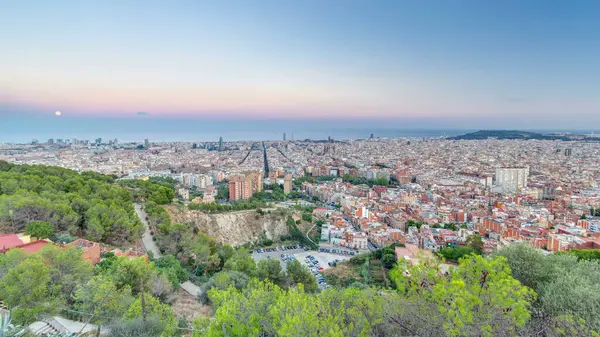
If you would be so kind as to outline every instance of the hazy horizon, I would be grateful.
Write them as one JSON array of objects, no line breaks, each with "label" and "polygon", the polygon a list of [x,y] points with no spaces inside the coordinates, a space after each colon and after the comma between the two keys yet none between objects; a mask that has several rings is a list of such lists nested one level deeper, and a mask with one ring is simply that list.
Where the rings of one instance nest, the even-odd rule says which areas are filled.
[{"label": "hazy horizon", "polygon": [[288,139],[326,139],[330,136],[336,139],[368,138],[372,132],[375,137],[429,137],[452,136],[483,129],[523,130],[545,132],[556,132],[599,133],[598,130],[587,128],[548,128],[481,126],[465,124],[461,127],[428,124],[426,120],[412,119],[320,119],[283,119],[257,120],[223,119],[199,117],[176,118],[148,116],[119,117],[61,116],[46,116],[30,115],[26,118],[14,117],[4,119],[0,126],[0,143],[25,143],[35,139],[43,142],[50,138],[77,139],[93,140],[99,136],[107,140],[116,138],[122,141],[135,141],[140,142],[147,138],[153,141],[216,141],[222,136],[225,141],[242,140],[281,140],[285,132]]}]

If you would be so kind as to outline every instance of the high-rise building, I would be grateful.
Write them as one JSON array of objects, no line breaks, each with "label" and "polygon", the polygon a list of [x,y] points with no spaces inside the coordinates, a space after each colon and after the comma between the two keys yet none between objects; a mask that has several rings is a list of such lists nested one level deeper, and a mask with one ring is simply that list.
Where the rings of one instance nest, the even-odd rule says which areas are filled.
[{"label": "high-rise building", "polygon": [[568,157],[572,155],[572,149],[570,148],[566,148],[564,151],[564,155]]},{"label": "high-rise building", "polygon": [[147,149],[148,149],[150,144],[148,139],[145,139],[144,142],[144,148]]},{"label": "high-rise building", "polygon": [[289,194],[292,190],[292,176],[291,174],[287,174],[284,178],[284,192],[285,194]]},{"label": "high-rise building", "polygon": [[286,133],[283,133],[283,141],[286,141]]},{"label": "high-rise building", "polygon": [[51,145],[54,144],[54,139],[52,138],[48,140],[47,143]]},{"label": "high-rise building", "polygon": [[263,190],[263,181],[261,172],[254,171],[249,173],[233,176],[229,181],[229,199],[233,201],[238,200],[247,200],[251,198],[253,194],[259,192]]},{"label": "high-rise building", "polygon": [[496,185],[502,187],[505,193],[513,193],[518,191],[523,188],[527,187],[527,181],[529,173],[529,167],[512,168],[506,167],[496,168]]},{"label": "high-rise building", "polygon": [[221,136],[219,139],[218,151],[222,151],[223,147],[223,139]]}]

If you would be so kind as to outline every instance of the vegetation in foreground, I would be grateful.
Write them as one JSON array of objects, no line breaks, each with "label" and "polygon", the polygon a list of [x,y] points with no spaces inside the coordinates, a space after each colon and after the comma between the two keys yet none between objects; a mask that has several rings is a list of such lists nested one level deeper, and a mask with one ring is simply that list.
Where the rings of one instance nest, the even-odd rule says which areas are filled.
[{"label": "vegetation in foreground", "polygon": [[299,332],[303,336],[540,336],[596,336],[592,314],[587,315],[588,320],[573,314],[558,312],[554,315],[538,315],[536,292],[513,278],[507,259],[502,256],[487,258],[475,254],[460,260],[459,266],[448,273],[442,273],[436,264],[431,262],[413,267],[399,264],[388,273],[395,289],[369,288],[362,290],[355,287],[334,289],[311,295],[301,287],[293,287],[286,291],[269,280],[251,280],[245,288],[210,289],[207,293],[215,308],[214,319],[200,319],[195,322],[195,336],[296,336]]}]

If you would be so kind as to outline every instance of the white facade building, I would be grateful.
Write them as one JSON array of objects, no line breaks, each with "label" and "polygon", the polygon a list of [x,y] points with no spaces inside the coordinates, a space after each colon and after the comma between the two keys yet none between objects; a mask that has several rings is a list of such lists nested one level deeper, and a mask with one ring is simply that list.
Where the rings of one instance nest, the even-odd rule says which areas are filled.
[{"label": "white facade building", "polygon": [[504,193],[513,193],[518,191],[523,188],[527,187],[527,181],[529,173],[529,167],[515,168],[511,168],[503,167],[496,169],[496,185],[502,188]]}]

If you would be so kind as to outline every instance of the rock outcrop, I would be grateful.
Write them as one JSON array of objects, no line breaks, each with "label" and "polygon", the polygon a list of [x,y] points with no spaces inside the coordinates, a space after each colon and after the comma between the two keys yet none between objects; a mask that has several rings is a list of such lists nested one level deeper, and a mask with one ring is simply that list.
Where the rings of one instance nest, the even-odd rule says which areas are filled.
[{"label": "rock outcrop", "polygon": [[213,238],[218,242],[225,244],[238,245],[250,242],[256,242],[260,237],[263,232],[266,237],[275,241],[279,240],[280,236],[289,234],[285,218],[278,214],[268,214],[260,215],[254,210],[229,212],[216,214],[209,214],[199,211],[192,211],[185,208],[179,208],[172,206],[164,207],[169,214],[173,223],[191,224],[195,226],[202,232]]}]

